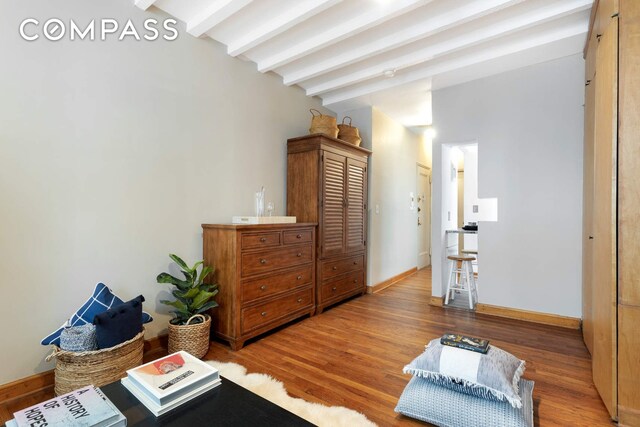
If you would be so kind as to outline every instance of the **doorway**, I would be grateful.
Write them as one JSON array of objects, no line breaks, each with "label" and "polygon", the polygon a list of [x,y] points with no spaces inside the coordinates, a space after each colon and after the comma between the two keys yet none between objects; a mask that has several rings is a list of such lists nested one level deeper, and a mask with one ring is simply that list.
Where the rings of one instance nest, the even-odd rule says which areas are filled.
[{"label": "doorway", "polygon": [[417,186],[417,256],[417,268],[420,269],[431,265],[431,168],[417,163]]}]

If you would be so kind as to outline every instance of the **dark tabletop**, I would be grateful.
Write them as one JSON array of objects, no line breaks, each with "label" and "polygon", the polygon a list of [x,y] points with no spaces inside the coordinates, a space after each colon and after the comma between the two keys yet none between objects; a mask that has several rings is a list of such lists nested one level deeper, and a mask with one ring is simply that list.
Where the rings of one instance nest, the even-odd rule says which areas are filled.
[{"label": "dark tabletop", "polygon": [[312,426],[314,425],[223,377],[222,384],[190,401],[157,418],[124,387],[118,382],[101,387],[106,396],[117,406],[127,419],[127,426],[169,426],[173,427],[182,426],[194,427],[207,426]]}]

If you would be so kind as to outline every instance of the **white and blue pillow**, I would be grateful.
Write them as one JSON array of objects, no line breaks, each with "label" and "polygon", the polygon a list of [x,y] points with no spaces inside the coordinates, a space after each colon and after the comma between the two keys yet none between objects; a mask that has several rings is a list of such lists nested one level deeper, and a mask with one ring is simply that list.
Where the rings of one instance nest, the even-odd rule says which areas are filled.
[{"label": "white and blue pillow", "polygon": [[[41,342],[42,345],[53,345],[60,346],[60,336],[64,328],[75,326],[79,326],[87,324],[92,324],[96,315],[102,313],[110,308],[115,307],[124,303],[124,301],[114,294],[111,291],[107,286],[99,282],[96,286],[92,295],[61,327],[44,338]],[[142,311],[142,323],[152,322],[153,318],[147,313]]]}]

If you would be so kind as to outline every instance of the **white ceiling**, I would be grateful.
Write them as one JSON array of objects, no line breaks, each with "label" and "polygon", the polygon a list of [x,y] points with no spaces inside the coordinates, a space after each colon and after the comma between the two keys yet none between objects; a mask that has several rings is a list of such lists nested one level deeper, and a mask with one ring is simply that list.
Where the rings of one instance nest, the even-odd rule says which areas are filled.
[{"label": "white ceiling", "polygon": [[[319,96],[327,108],[337,112],[372,105],[407,126],[419,126],[431,123],[431,96],[430,91],[517,68],[580,53],[585,43],[592,0],[138,0],[134,4],[143,9],[156,7],[186,23],[187,31],[195,37],[209,37],[226,45],[228,55],[255,62],[260,72],[274,72],[282,76],[284,85],[299,85],[310,96]],[[394,70],[394,77],[385,77],[384,72]]]}]

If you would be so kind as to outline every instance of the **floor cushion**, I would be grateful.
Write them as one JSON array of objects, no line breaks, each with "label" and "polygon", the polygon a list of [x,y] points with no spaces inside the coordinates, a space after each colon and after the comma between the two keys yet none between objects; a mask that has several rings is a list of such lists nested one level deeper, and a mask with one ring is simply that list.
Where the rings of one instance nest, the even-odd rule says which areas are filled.
[{"label": "floor cushion", "polygon": [[519,380],[519,394],[522,404],[520,408],[516,408],[504,401],[491,400],[456,391],[438,385],[422,377],[412,377],[401,396],[395,411],[404,415],[442,427],[460,427],[464,426],[485,427],[533,427],[533,408],[532,393],[535,382],[523,379]]},{"label": "floor cushion", "polygon": [[518,393],[518,382],[525,369],[525,363],[509,353],[491,345],[485,354],[441,344],[439,339],[434,339],[427,346],[424,352],[404,368],[404,372],[427,379],[439,385],[453,390],[470,394],[483,398],[509,402],[513,407],[520,407],[521,403]]}]

